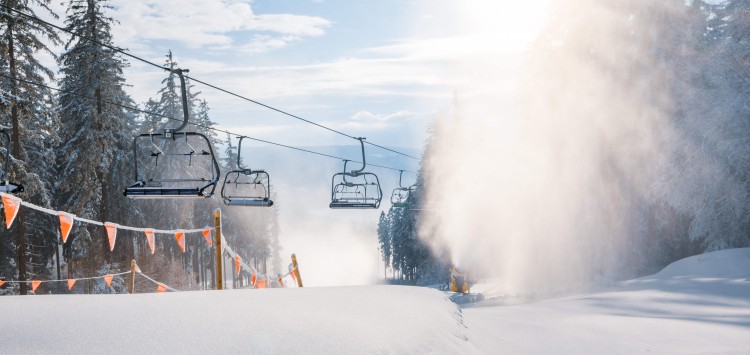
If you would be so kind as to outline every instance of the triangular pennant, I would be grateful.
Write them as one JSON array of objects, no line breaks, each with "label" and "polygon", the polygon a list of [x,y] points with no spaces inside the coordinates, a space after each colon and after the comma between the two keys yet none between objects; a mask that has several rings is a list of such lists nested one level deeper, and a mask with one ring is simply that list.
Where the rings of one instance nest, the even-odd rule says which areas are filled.
[{"label": "triangular pennant", "polygon": [[78,279],[68,279],[67,281],[68,285],[68,289],[69,291],[72,290],[72,289],[75,284],[77,280]]},{"label": "triangular pennant", "polygon": [[236,274],[240,275],[241,264],[241,260],[239,255],[236,255],[235,258],[235,268]]},{"label": "triangular pennant", "polygon": [[151,253],[152,254],[154,254],[155,250],[154,238],[154,230],[152,229],[148,229],[143,233],[145,233],[147,240]]},{"label": "triangular pennant", "polygon": [[103,278],[108,287],[110,287],[112,282],[113,276],[112,274],[106,274],[108,275],[104,275]]},{"label": "triangular pennant", "polygon": [[266,288],[266,280],[264,278],[260,278],[262,279],[258,280],[256,284],[257,288]]},{"label": "triangular pennant", "polygon": [[161,293],[165,291],[167,290],[165,289],[167,289],[165,285],[161,284],[157,284],[157,293]]},{"label": "triangular pennant", "polygon": [[278,280],[279,283],[281,288],[284,288],[283,277],[279,277]]},{"label": "triangular pennant", "polygon": [[110,247],[110,251],[113,251],[114,246],[115,246],[117,231],[117,226],[118,225],[107,222],[105,222],[104,226],[105,226],[109,242]]},{"label": "triangular pennant", "polygon": [[32,282],[31,280],[32,292],[35,292],[38,287],[41,283],[41,281],[37,280],[33,280]]},{"label": "triangular pennant", "polygon": [[20,207],[21,203],[21,199],[17,197],[8,195],[3,195],[2,200],[5,213],[6,228],[10,228],[13,222],[16,217]]},{"label": "triangular pennant", "polygon": [[6,282],[2,280],[0,280],[0,287],[4,285]]},{"label": "triangular pennant", "polygon": [[142,272],[138,265],[136,263],[135,268],[135,272],[142,273]]},{"label": "triangular pennant", "polygon": [[57,212],[60,220],[60,227],[62,235],[62,240],[64,244],[68,237],[73,225],[74,220],[74,216],[68,213],[62,212]]},{"label": "triangular pennant", "polygon": [[257,279],[257,275],[253,270],[251,273],[251,285],[254,286],[256,285]]},{"label": "triangular pennant", "polygon": [[204,237],[207,242],[208,246],[211,247],[213,246],[213,242],[211,236],[211,230],[213,229],[207,228],[202,230],[202,233]]},{"label": "triangular pennant", "polygon": [[176,231],[175,236],[177,242],[181,249],[184,254],[185,251],[185,246],[184,231]]}]

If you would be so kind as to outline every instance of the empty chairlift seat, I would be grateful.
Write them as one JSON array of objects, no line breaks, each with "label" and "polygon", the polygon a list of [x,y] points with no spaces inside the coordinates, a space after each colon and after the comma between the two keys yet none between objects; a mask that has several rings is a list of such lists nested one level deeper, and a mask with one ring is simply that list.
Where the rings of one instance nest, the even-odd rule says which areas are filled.
[{"label": "empty chairlift seat", "polygon": [[221,195],[225,205],[235,206],[270,207],[274,205],[270,195],[270,178],[268,173],[264,170],[254,170],[243,167],[242,158],[242,140],[248,137],[240,137],[238,147],[237,163],[238,169],[230,171],[226,174],[221,191]]},{"label": "empty chairlift seat", "polygon": [[3,161],[1,174],[0,179],[0,192],[9,193],[19,193],[24,191],[23,185],[9,181],[9,167],[11,158],[10,153],[12,148],[11,143],[10,137],[5,129],[0,129],[0,133],[3,137],[4,148],[2,156]]},{"label": "empty chairlift seat", "polygon": [[382,192],[377,175],[369,172],[364,172],[366,165],[363,140],[365,138],[358,138],[361,144],[362,150],[362,166],[359,170],[346,171],[348,160],[344,160],[344,168],[343,172],[334,174],[332,178],[332,187],[331,200],[329,207],[333,209],[366,209],[371,208],[375,209],[379,208],[382,198]]},{"label": "empty chairlift seat", "polygon": [[178,75],[181,83],[184,120],[180,127],[173,129],[165,129],[163,133],[146,133],[135,137],[133,144],[135,182],[123,192],[126,197],[137,199],[207,198],[212,196],[220,176],[219,165],[210,141],[204,134],[193,132],[181,132],[188,123],[189,109],[187,103],[185,80],[182,73],[187,70],[178,69],[171,72]]}]

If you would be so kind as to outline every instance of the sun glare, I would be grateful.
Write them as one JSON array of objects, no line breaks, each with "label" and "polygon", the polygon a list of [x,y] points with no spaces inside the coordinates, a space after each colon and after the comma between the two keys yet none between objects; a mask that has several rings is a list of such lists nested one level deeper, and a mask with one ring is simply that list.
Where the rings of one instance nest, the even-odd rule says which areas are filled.
[{"label": "sun glare", "polygon": [[548,0],[510,1],[476,0],[457,1],[458,12],[462,26],[469,32],[479,36],[492,39],[497,50],[506,51],[517,51],[524,50],[534,39],[541,29],[547,14]]}]

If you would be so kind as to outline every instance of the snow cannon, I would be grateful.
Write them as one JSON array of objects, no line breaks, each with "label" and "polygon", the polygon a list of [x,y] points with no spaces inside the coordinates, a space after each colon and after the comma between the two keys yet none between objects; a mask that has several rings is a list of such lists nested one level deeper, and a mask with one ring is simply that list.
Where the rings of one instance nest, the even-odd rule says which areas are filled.
[{"label": "snow cannon", "polygon": [[467,273],[462,273],[453,265],[451,269],[450,280],[450,291],[465,294],[470,292],[469,284],[467,278]]}]

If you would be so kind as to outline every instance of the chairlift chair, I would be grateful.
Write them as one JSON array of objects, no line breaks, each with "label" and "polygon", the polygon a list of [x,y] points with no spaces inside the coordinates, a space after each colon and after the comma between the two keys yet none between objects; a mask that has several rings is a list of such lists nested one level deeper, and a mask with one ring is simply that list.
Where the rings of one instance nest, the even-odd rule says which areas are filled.
[{"label": "chairlift chair", "polygon": [[4,162],[0,178],[0,192],[9,193],[19,193],[24,191],[23,185],[16,183],[9,182],[9,168],[11,145],[11,141],[9,135],[5,129],[0,129],[0,134],[4,137],[5,145],[4,144],[5,150],[3,158],[4,158]]},{"label": "chairlift chair", "polygon": [[391,197],[391,205],[394,207],[400,208],[404,207],[408,207],[407,201],[411,195],[412,187],[404,187],[402,184],[402,178],[403,170],[400,170],[399,179],[399,186],[393,190]]},{"label": "chairlift chair", "polygon": [[362,166],[359,170],[346,171],[348,160],[344,160],[344,168],[343,172],[334,174],[332,178],[332,195],[329,207],[333,209],[351,209],[378,208],[382,199],[382,192],[377,175],[369,172],[364,172],[366,165],[363,140],[365,138],[358,138],[361,144],[362,154]]},{"label": "chairlift chair", "polygon": [[[220,169],[210,141],[205,135],[195,132],[181,132],[187,126],[189,115],[185,82],[183,73],[188,70],[177,69],[172,71],[180,78],[184,121],[180,127],[172,129],[165,129],[163,133],[147,133],[136,136],[133,143],[133,151],[135,163],[135,183],[124,191],[124,196],[136,199],[208,198],[212,196],[220,175]],[[139,170],[139,164],[144,166]],[[196,164],[203,161],[202,165]]]},{"label": "chairlift chair", "polygon": [[267,172],[263,170],[254,170],[242,167],[241,162],[241,148],[242,140],[247,137],[241,136],[239,140],[238,148],[237,163],[238,170],[229,171],[226,175],[221,190],[221,195],[226,205],[233,206],[243,206],[270,207],[274,204],[270,197],[270,178]]}]

